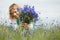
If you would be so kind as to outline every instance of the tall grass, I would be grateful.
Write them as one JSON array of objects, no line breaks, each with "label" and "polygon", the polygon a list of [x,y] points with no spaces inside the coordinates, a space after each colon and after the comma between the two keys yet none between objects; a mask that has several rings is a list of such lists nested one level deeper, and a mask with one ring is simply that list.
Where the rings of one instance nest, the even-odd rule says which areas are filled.
[{"label": "tall grass", "polygon": [[16,30],[14,30],[7,26],[2,26],[1,24],[0,29],[0,40],[60,40],[60,29],[53,27],[49,29],[46,29],[42,27],[36,28],[38,29],[34,30],[36,31],[31,34],[26,36],[23,36],[21,30],[20,32],[20,28]]}]

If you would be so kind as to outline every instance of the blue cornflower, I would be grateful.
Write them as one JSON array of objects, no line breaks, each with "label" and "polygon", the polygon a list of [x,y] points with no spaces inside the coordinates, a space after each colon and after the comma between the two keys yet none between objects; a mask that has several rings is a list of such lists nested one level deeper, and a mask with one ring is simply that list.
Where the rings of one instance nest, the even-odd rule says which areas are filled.
[{"label": "blue cornflower", "polygon": [[[20,19],[21,21],[24,20],[24,22],[28,22],[27,21],[30,23],[32,21],[34,20],[32,19],[37,20],[38,19],[38,15],[35,10],[34,5],[33,7],[26,5],[23,6],[25,7],[18,9],[17,7],[17,11],[21,12],[20,13]],[[22,18],[23,18],[24,19],[22,19]]]}]

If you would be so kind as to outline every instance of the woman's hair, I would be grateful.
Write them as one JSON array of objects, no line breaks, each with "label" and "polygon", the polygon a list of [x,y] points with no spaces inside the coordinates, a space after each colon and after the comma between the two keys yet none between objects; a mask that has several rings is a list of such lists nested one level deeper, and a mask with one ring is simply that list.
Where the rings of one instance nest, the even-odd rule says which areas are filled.
[{"label": "woman's hair", "polygon": [[[20,7],[16,4],[14,2],[9,8],[9,15],[10,19],[16,19],[14,15],[13,16],[14,12],[13,9],[14,11],[14,6],[16,6],[16,9]],[[15,13],[16,13],[16,12],[15,11]]]}]

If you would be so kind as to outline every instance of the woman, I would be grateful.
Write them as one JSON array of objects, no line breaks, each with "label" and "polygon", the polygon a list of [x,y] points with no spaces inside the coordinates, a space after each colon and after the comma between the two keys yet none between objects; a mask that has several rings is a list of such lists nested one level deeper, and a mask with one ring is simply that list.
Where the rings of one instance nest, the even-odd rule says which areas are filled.
[{"label": "woman", "polygon": [[[17,8],[20,8],[17,4],[13,3],[9,8],[9,16],[11,21],[11,25],[14,29],[15,31],[17,29],[20,23],[19,20],[20,22],[19,18],[19,14],[20,15],[18,11],[17,13]],[[17,22],[16,23],[16,21],[17,21]]]}]

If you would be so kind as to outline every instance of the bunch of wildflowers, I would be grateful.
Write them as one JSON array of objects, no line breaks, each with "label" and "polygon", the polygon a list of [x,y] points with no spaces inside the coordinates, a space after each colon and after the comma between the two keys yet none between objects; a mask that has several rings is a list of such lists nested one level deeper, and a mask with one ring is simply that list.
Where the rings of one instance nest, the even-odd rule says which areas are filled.
[{"label": "bunch of wildflowers", "polygon": [[33,5],[33,7],[26,5],[24,7],[19,9],[18,7],[17,10],[18,11],[20,12],[19,18],[20,16],[20,20],[24,22],[30,24],[28,23],[33,22],[33,20],[37,20],[38,19],[38,15],[35,10],[34,7]]}]

